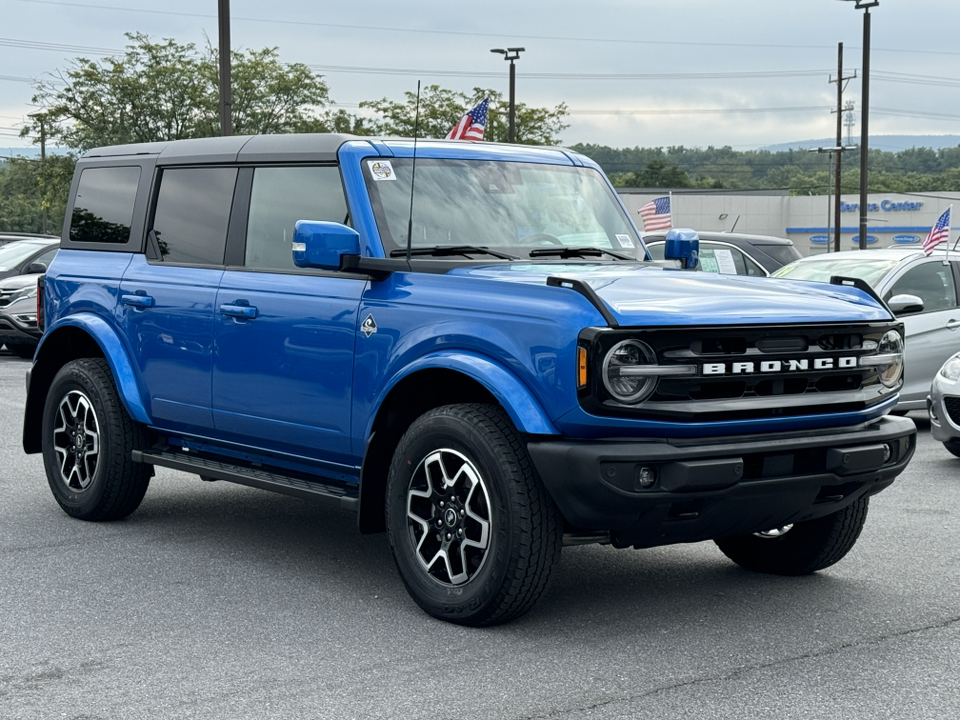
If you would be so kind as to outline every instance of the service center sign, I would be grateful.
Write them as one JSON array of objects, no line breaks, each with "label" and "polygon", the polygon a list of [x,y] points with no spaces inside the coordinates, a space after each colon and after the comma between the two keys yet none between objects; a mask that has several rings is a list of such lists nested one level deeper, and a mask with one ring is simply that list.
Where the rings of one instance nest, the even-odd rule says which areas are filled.
[{"label": "service center sign", "polygon": [[[923,205],[923,201],[892,201],[888,199],[884,199],[879,203],[868,203],[868,212],[874,212],[883,211],[887,212],[910,211],[919,211]],[[849,203],[841,201],[840,208],[841,212],[859,212],[859,203]]]}]

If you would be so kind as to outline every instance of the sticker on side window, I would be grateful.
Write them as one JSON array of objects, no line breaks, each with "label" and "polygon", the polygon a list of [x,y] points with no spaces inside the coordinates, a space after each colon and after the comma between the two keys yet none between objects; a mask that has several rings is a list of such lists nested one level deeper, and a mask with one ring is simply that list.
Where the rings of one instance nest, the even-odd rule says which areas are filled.
[{"label": "sticker on side window", "polygon": [[389,160],[368,160],[367,162],[373,181],[395,180],[396,176]]}]

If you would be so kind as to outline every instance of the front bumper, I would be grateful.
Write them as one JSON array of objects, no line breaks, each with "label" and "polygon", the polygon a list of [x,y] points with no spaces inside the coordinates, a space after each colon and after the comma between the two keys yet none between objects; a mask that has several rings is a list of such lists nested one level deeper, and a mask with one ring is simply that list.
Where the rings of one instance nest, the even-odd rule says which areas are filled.
[{"label": "front bumper", "polygon": [[36,323],[23,323],[12,314],[5,311],[0,313],[0,344],[9,343],[13,344],[38,345],[42,332],[36,327]]},{"label": "front bumper", "polygon": [[[536,441],[528,443],[528,451],[549,493],[562,511],[570,529],[610,531],[614,545],[644,547],[704,540],[761,531],[834,513],[858,499],[886,489],[906,466],[916,446],[916,428],[909,418],[885,416],[869,424],[817,434],[810,432],[695,439],[632,439]],[[647,488],[651,472],[656,479]]]},{"label": "front bumper", "polygon": [[930,394],[927,398],[927,408],[930,419],[930,429],[932,438],[940,442],[946,442],[960,438],[960,381],[952,380],[946,378],[938,372],[932,381]]}]

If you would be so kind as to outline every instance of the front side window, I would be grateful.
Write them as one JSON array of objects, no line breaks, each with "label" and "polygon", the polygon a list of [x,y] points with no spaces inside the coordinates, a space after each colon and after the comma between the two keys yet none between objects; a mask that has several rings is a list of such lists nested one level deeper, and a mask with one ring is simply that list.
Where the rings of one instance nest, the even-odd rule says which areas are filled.
[{"label": "front side window", "polygon": [[162,172],[151,231],[148,237],[148,251],[152,259],[181,264],[222,265],[237,173],[236,168],[185,168],[167,169]]},{"label": "front side window", "polygon": [[925,312],[952,308],[957,306],[955,285],[951,267],[938,260],[921,264],[906,271],[894,284],[884,297],[885,302],[895,295],[907,294],[919,297],[923,300]]},{"label": "front side window", "polygon": [[[467,245],[486,247],[524,257],[534,248],[595,247],[644,258],[644,250],[635,230],[600,173],[590,168],[516,162],[417,158],[412,209],[412,248]],[[365,159],[363,171],[373,203],[379,230],[388,254],[406,248],[411,212],[412,158]]]},{"label": "front side window", "polygon": [[256,168],[254,172],[245,248],[245,266],[249,268],[277,270],[296,270],[292,256],[292,242],[295,223],[299,220],[328,221],[342,223],[348,223],[346,200],[338,168],[334,166]]},{"label": "front side window", "polygon": [[141,172],[139,167],[111,167],[107,168],[88,168],[82,171],[71,217],[69,236],[71,240],[79,242],[126,243],[129,239],[135,200]]}]

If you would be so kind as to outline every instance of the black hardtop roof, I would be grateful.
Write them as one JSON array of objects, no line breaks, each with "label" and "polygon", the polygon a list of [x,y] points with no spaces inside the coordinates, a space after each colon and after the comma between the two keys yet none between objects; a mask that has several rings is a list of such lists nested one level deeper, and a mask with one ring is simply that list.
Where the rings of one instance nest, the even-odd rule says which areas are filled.
[{"label": "black hardtop roof", "polygon": [[[376,155],[383,151],[390,155],[387,143],[413,143],[412,138],[386,137],[367,137],[348,134],[326,133],[302,133],[201,138],[109,146],[91,149],[82,156],[81,161],[125,161],[138,158],[152,158],[158,166],[173,165],[245,162],[257,163],[336,162],[338,149],[348,141],[368,142]],[[574,164],[583,164],[582,155],[564,148],[548,146],[523,146],[489,142],[475,143],[468,141],[424,138],[419,140],[421,144],[459,146],[468,154],[506,152],[533,158],[544,153],[560,153]]]},{"label": "black hardtop roof", "polygon": [[272,135],[234,136],[190,139],[110,146],[91,149],[83,155],[83,159],[98,159],[140,156],[154,156],[158,165],[168,165],[219,162],[265,162],[308,161],[331,162],[336,160],[337,151],[345,141],[365,139],[358,136],[347,134],[278,134]]}]

